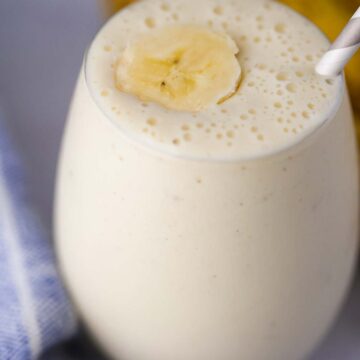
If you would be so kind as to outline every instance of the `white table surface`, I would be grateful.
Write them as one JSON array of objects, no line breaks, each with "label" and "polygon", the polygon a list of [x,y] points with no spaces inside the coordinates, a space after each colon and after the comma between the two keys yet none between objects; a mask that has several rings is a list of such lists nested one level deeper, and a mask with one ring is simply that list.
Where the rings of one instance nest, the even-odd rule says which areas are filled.
[{"label": "white table surface", "polygon": [[[0,105],[28,169],[28,179],[30,194],[50,232],[55,170],[61,135],[69,103],[84,50],[100,25],[103,19],[96,0],[0,0]],[[323,344],[310,359],[312,360],[360,360],[360,280],[359,275],[353,289],[337,322]]]}]

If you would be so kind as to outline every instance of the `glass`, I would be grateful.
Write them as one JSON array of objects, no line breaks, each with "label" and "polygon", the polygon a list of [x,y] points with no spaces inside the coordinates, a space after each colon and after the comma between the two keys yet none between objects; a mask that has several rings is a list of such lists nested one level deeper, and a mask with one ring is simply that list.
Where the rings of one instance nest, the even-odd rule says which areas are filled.
[{"label": "glass", "polygon": [[358,173],[355,137],[349,100],[346,90],[339,93],[338,102],[330,119],[303,141],[277,154],[247,161],[198,161],[174,157],[133,141],[109,120],[94,99],[86,82],[86,68],[82,67],[66,127],[58,175],[55,216],[57,252],[64,278],[74,302],[94,338],[110,356],[124,360],[139,360],[264,359],[303,359],[321,340],[336,316],[350,282],[356,256],[358,227]]}]

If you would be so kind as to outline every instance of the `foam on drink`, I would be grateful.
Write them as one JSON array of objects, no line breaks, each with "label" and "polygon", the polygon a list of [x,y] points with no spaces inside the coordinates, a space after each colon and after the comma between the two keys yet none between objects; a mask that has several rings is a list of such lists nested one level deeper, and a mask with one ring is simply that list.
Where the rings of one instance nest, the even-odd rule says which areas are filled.
[{"label": "foam on drink", "polygon": [[[226,1],[204,0],[177,0],[169,2],[155,0],[135,3],[115,16],[99,33],[90,49],[86,70],[87,78],[91,91],[99,105],[116,124],[131,137],[154,148],[179,156],[198,158],[223,159],[249,158],[273,153],[297,143],[324,123],[336,109],[342,85],[341,77],[331,80],[320,77],[314,71],[315,65],[328,46],[328,40],[308,21],[288,8],[274,2],[259,0]],[[203,26],[228,36],[234,41],[239,49],[237,56],[242,72],[241,84],[235,94],[220,104],[215,102],[198,112],[179,111],[166,108],[154,102],[145,102],[137,97],[118,90],[115,82],[116,64],[124,50],[141,35],[174,25],[190,25]]]}]

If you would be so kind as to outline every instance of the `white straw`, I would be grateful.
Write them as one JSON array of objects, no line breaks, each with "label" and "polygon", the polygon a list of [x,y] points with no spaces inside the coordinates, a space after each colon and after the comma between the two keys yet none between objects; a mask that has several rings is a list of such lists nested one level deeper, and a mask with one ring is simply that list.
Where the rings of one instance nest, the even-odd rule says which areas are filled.
[{"label": "white straw", "polygon": [[321,75],[330,77],[334,77],[341,73],[345,66],[358,49],[360,46],[360,6],[342,32],[321,59],[316,67],[316,72]]}]

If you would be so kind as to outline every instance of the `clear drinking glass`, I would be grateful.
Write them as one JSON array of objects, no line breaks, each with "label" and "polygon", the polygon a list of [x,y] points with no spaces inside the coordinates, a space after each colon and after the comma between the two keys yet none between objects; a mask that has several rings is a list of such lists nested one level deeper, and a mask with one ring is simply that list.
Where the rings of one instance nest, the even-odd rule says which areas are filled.
[{"label": "clear drinking glass", "polygon": [[95,99],[86,81],[86,69],[82,66],[66,127],[58,175],[55,216],[57,253],[66,284],[82,318],[98,343],[113,358],[128,360],[180,360],[297,359],[304,358],[325,334],[338,311],[350,282],[356,255],[358,227],[358,171],[355,139],[351,110],[347,93],[343,86],[331,116],[322,126],[300,142],[278,153],[254,159],[227,161],[204,161],[176,157],[151,148],[132,139],[107,117]]}]

